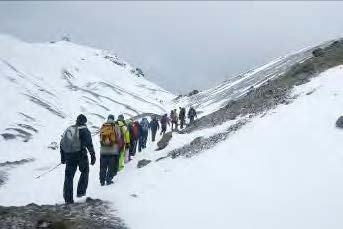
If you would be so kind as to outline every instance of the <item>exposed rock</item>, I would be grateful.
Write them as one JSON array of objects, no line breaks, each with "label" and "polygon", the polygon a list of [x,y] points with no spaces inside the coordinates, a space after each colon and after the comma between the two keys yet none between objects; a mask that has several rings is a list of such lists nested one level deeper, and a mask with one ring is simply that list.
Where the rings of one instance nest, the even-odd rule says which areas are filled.
[{"label": "exposed rock", "polygon": [[310,95],[314,93],[316,90],[317,89],[312,89],[312,90],[306,93],[306,95]]},{"label": "exposed rock", "polygon": [[343,116],[340,116],[336,122],[336,127],[341,128],[343,128]]},{"label": "exposed rock", "polygon": [[16,135],[9,133],[4,133],[0,135],[6,140],[11,140],[16,138]]},{"label": "exposed rock", "polygon": [[199,90],[196,89],[192,91],[187,95],[190,96],[200,93],[199,92]]},{"label": "exposed rock", "polygon": [[131,194],[130,196],[134,198],[138,198],[138,195],[136,194]]},{"label": "exposed rock", "polygon": [[31,204],[20,207],[4,207],[0,206],[0,228],[25,228],[29,229],[38,228],[72,229],[76,228],[89,229],[101,229],[105,228],[112,229],[122,229],[127,228],[121,219],[113,215],[114,212],[111,210],[106,202],[96,199],[87,198],[86,202],[67,205],[41,205]]},{"label": "exposed rock", "polygon": [[165,157],[162,157],[156,160],[157,161],[170,157],[173,159],[181,156],[190,157],[196,155],[205,150],[207,150],[213,147],[218,143],[225,140],[229,137],[229,135],[238,130],[248,122],[248,120],[242,120],[232,125],[225,131],[224,132],[213,135],[207,138],[202,137],[198,137],[194,139],[191,143],[177,149],[173,150],[167,154],[169,155]]},{"label": "exposed rock", "polygon": [[137,165],[137,168],[141,168],[144,167],[150,163],[151,163],[151,160],[143,159],[139,161]]},{"label": "exposed rock", "polygon": [[0,171],[0,186],[4,184],[6,182],[7,178],[7,173],[3,171]]},{"label": "exposed rock", "polygon": [[290,67],[281,75],[273,79],[269,80],[257,88],[249,88],[249,92],[240,97],[236,98],[234,101],[230,101],[226,106],[210,114],[197,119],[185,129],[180,132],[185,133],[189,133],[196,130],[213,127],[221,124],[229,120],[233,120],[240,116],[255,116],[263,113],[268,110],[272,109],[281,104],[288,104],[296,98],[292,94],[292,90],[295,86],[307,83],[311,78],[316,77],[320,73],[330,68],[343,64],[343,40],[339,40],[329,45],[321,47],[320,55],[312,56],[301,62],[298,62]]},{"label": "exposed rock", "polygon": [[24,164],[30,162],[32,162],[36,159],[32,158],[29,158],[20,160],[12,161],[8,161],[1,163],[0,162],[0,167],[9,166],[16,166]]},{"label": "exposed rock", "polygon": [[319,57],[325,54],[324,53],[324,52],[322,48],[318,48],[316,49],[312,52],[312,53],[314,57]]},{"label": "exposed rock", "polygon": [[168,146],[170,139],[171,141],[172,136],[172,132],[168,132],[166,133],[162,136],[161,140],[157,142],[158,149],[156,150],[161,150]]},{"label": "exposed rock", "polygon": [[48,146],[48,148],[53,150],[57,150],[59,147],[57,142],[51,142]]}]

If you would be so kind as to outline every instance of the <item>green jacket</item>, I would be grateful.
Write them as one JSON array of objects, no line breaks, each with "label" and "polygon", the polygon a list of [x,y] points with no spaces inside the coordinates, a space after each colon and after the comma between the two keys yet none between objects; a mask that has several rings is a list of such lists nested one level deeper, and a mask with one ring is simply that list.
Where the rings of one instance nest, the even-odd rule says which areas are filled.
[{"label": "green jacket", "polygon": [[120,120],[118,120],[118,124],[121,129],[122,132],[122,136],[124,140],[125,144],[129,144],[130,142],[130,134],[124,122]]}]

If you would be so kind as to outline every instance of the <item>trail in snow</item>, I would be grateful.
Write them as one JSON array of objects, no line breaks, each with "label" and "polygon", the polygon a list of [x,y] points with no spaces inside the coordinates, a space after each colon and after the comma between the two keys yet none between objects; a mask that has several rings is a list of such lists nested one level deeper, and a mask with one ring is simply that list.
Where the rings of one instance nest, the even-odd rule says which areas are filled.
[{"label": "trail in snow", "polygon": [[[335,128],[336,119],[343,113],[343,95],[341,87],[343,83],[343,67],[337,67],[326,72],[309,83],[296,88],[294,93],[301,95],[292,104],[280,106],[263,117],[257,117],[228,139],[209,151],[204,152],[191,160],[180,158],[154,162],[141,169],[136,168],[137,161],[142,158],[155,159],[171,150],[191,141],[195,136],[215,134],[216,129],[209,129],[187,135],[174,134],[169,150],[155,152],[156,144],[150,144],[146,150],[135,158],[118,176],[112,186],[100,187],[98,179],[98,165],[91,167],[90,182],[88,195],[111,201],[118,210],[120,215],[131,228],[191,228],[195,225],[199,228],[311,228],[342,228],[343,221],[340,216],[343,212],[343,184],[340,179],[343,175],[343,132]],[[33,184],[30,176],[35,169],[33,163],[14,170],[9,181],[0,191],[0,197],[9,192],[12,197],[6,196],[6,200],[0,199],[1,204],[23,204],[28,202],[47,203],[62,202],[61,189],[63,178],[63,169]],[[16,180],[20,180],[26,188],[26,197],[17,196],[18,192]],[[306,94],[316,89],[310,96]],[[40,196],[35,195],[39,189]]]}]

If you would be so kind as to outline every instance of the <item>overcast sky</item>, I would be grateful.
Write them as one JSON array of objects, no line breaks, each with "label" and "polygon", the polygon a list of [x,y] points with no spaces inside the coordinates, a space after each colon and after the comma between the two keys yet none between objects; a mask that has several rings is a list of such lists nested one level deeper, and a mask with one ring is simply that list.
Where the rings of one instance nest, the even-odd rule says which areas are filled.
[{"label": "overcast sky", "polygon": [[45,41],[58,40],[64,35],[68,35],[73,42],[104,49],[109,49],[134,65],[140,66],[146,74],[147,78],[176,93],[187,92],[195,88],[203,89],[213,86],[225,79],[295,50],[330,39],[343,36],[343,2],[297,2],[293,1],[287,2],[272,1],[264,2],[165,2],[161,1],[145,2],[116,2],[112,1],[102,2],[81,1],[73,2],[40,2],[0,2],[0,33],[5,33],[13,35],[27,41]]}]

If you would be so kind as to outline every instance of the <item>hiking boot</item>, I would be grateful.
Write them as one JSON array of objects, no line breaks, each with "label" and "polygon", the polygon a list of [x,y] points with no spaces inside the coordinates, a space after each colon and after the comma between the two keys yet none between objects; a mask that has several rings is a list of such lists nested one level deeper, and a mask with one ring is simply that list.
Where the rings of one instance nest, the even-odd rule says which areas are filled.
[{"label": "hiking boot", "polygon": [[81,194],[77,194],[77,197],[80,198],[86,195],[85,194],[85,193]]},{"label": "hiking boot", "polygon": [[114,183],[113,181],[107,181],[107,185],[110,185]]},{"label": "hiking boot", "polygon": [[74,204],[74,201],[72,200],[68,201],[65,201],[66,206],[67,205],[72,204]]},{"label": "hiking boot", "polygon": [[105,182],[100,182],[101,186],[104,186],[105,184]]}]

